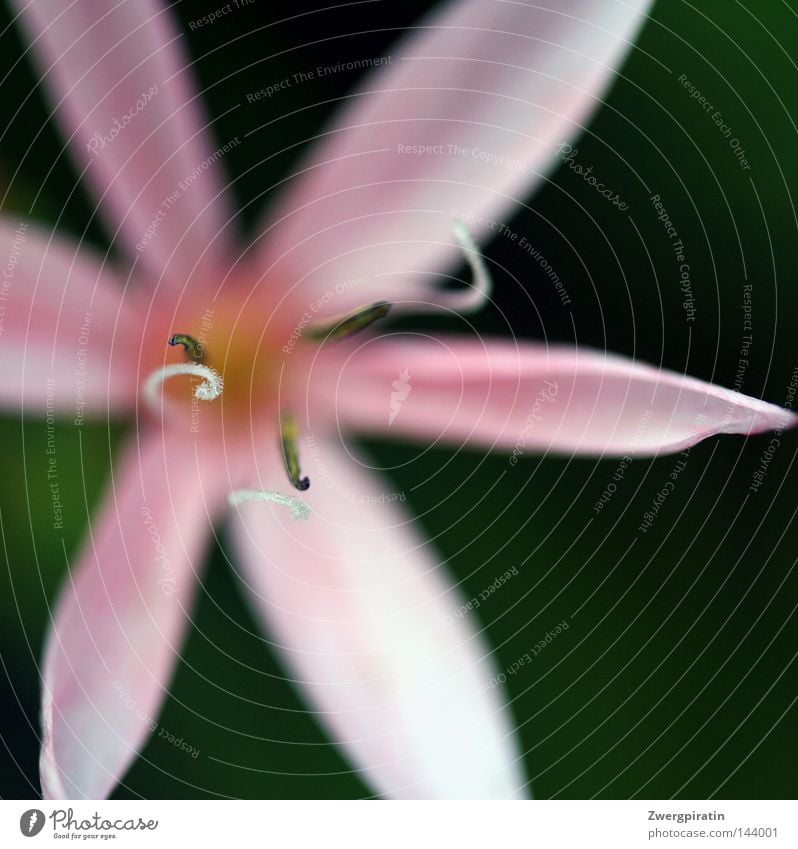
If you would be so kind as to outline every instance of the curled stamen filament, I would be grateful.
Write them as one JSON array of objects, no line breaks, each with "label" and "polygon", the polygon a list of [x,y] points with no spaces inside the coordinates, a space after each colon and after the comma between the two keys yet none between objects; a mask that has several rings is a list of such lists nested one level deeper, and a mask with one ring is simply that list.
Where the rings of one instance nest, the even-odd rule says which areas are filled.
[{"label": "curled stamen filament", "polygon": [[299,498],[274,491],[257,489],[238,489],[228,494],[228,501],[232,507],[242,503],[256,501],[273,502],[287,507],[291,510],[293,519],[298,520],[306,520],[309,516],[311,511],[307,502]]},{"label": "curled stamen filament", "polygon": [[452,233],[462,250],[473,276],[472,289],[457,293],[449,293],[447,296],[449,300],[448,306],[459,312],[470,312],[481,308],[491,296],[492,288],[492,279],[479,250],[466,226],[462,221],[454,219],[450,226]]},{"label": "curled stamen filament", "polygon": [[143,386],[142,394],[144,399],[154,411],[158,411],[159,405],[158,388],[164,380],[177,375],[190,375],[203,378],[202,382],[197,385],[194,390],[194,396],[199,400],[210,401],[221,395],[223,388],[223,380],[219,373],[207,366],[197,363],[181,363],[177,364],[169,364],[151,373]]},{"label": "curled stamen filament", "polygon": [[[440,291],[421,300],[396,301],[392,304],[395,312],[414,313],[425,312],[438,309],[442,307],[460,313],[469,313],[477,311],[485,305],[492,295],[492,279],[483,258],[466,225],[460,219],[453,219],[450,225],[451,232],[462,251],[473,276],[472,286],[460,291]],[[386,276],[378,273],[377,277]]]}]

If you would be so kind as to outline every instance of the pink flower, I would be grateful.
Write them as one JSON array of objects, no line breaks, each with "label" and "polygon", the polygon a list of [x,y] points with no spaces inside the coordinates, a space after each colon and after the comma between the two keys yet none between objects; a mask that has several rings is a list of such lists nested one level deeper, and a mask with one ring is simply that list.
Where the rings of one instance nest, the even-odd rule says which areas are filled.
[{"label": "pink flower", "polygon": [[[338,432],[367,432],[509,451],[513,461],[530,449],[605,455],[650,454],[681,449],[717,432],[749,434],[794,423],[795,417],[765,402],[598,351],[487,339],[360,336],[321,344],[308,339],[325,319],[377,301],[466,311],[485,300],[483,269],[462,231],[450,232],[452,213],[497,219],[553,167],[556,147],[580,132],[641,25],[649,1],[552,0],[532,5],[465,0],[444,4],[351,99],[287,188],[251,246],[238,240],[219,161],[226,150],[213,144],[171,15],[154,0],[79,3],[15,0],[60,127],[122,258],[113,264],[63,235],[5,217],[0,222],[5,253],[14,257],[3,336],[3,402],[39,416],[51,404],[79,425],[86,416],[135,416],[136,430],[113,473],[110,489],[58,599],[44,659],[41,778],[46,798],[97,798],[109,795],[145,742],[163,700],[190,618],[203,555],[215,522],[230,518],[235,552],[253,605],[311,705],[376,792],[391,797],[517,797],[528,793],[512,719],[493,679],[498,671],[472,619],[456,614],[464,602],[400,503],[385,497],[384,483],[342,449]],[[288,499],[278,422],[290,412],[299,430],[298,459],[314,482],[299,502]],[[205,353],[197,375],[165,378],[164,366],[186,364],[184,351],[167,343],[174,332],[194,336]],[[460,261],[464,250],[476,274],[473,288],[443,289],[438,275]],[[277,492],[276,503],[242,501],[242,489]],[[286,505],[312,511],[307,522],[294,522]],[[202,381],[218,375],[225,389]]]}]

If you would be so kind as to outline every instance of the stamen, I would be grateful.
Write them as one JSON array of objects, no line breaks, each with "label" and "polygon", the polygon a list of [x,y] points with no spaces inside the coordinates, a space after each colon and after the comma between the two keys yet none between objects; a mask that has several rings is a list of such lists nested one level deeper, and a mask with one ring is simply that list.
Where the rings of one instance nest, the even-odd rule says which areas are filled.
[{"label": "stamen", "polygon": [[450,224],[450,228],[455,239],[462,249],[473,276],[472,289],[456,293],[446,293],[450,302],[446,305],[459,312],[470,312],[478,310],[489,300],[492,290],[492,279],[480,251],[464,223],[458,219],[454,219]]},{"label": "stamen", "polygon": [[168,344],[172,346],[183,345],[188,356],[195,360],[201,360],[204,355],[204,348],[198,340],[191,336],[186,334],[176,333],[169,339]]},{"label": "stamen", "polygon": [[[392,304],[395,311],[415,314],[437,310],[442,307],[460,313],[470,313],[481,309],[490,299],[492,292],[492,279],[481,253],[464,223],[458,219],[453,219],[450,225],[451,232],[462,250],[473,277],[472,286],[458,291],[437,291],[428,296],[421,302],[421,298],[405,301],[397,301]],[[390,274],[386,272],[374,276],[381,277]]]},{"label": "stamen", "polygon": [[142,391],[143,398],[156,413],[159,409],[158,388],[163,381],[176,375],[190,375],[203,378],[202,382],[197,385],[194,390],[194,397],[199,400],[211,401],[221,395],[223,388],[223,379],[218,373],[209,367],[196,363],[180,363],[178,364],[169,364],[151,373],[144,384]]},{"label": "stamen", "polygon": [[296,421],[292,415],[283,415],[280,420],[281,445],[286,471],[290,481],[295,488],[301,491],[307,490],[310,485],[309,477],[301,477],[297,446],[298,432]]},{"label": "stamen", "polygon": [[307,338],[316,341],[329,341],[347,338],[361,331],[388,314],[392,305],[385,301],[379,301],[372,304],[361,307],[350,313],[335,317],[325,322],[309,325],[306,331]]},{"label": "stamen", "polygon": [[309,505],[303,499],[270,490],[250,489],[239,489],[228,494],[228,501],[232,507],[242,503],[254,501],[260,501],[273,502],[291,508],[293,520],[306,520],[309,516],[311,511]]}]

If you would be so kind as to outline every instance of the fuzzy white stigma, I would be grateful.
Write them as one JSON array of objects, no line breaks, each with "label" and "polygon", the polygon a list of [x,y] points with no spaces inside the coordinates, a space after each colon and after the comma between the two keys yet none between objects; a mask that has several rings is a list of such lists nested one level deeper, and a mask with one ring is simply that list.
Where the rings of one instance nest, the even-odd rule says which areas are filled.
[{"label": "fuzzy white stigma", "polygon": [[158,412],[160,405],[158,390],[164,380],[177,375],[188,375],[200,377],[204,380],[194,388],[194,395],[196,399],[206,401],[213,400],[221,395],[223,388],[223,380],[220,374],[208,366],[197,363],[178,363],[167,365],[151,373],[144,384],[142,391],[143,398],[153,411]]},{"label": "fuzzy white stigma", "polygon": [[257,489],[238,489],[228,494],[228,501],[232,507],[242,503],[256,501],[273,502],[290,508],[294,520],[306,520],[310,514],[310,506],[302,499],[274,491]]}]

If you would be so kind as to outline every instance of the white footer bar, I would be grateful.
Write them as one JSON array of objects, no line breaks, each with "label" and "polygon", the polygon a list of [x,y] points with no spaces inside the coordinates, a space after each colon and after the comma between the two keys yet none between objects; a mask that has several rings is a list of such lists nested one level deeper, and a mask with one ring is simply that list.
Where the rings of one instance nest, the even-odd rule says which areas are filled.
[{"label": "white footer bar", "polygon": [[466,849],[473,847],[611,847],[615,849],[651,847],[798,847],[798,804],[792,801],[677,801],[389,802],[367,801],[209,801],[63,802],[0,801],[0,847],[88,843],[118,846],[162,847],[219,846],[223,849],[254,846],[365,849],[419,849],[448,846]]}]

